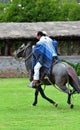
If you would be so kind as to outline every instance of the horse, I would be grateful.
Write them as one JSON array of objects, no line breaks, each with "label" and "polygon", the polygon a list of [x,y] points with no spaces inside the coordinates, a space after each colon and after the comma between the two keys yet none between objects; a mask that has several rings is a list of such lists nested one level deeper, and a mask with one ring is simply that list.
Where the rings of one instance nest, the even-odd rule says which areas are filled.
[{"label": "horse", "polygon": [[[56,107],[59,105],[53,100],[46,96],[42,87],[43,84],[48,85],[58,86],[57,87],[57,88],[68,95],[67,102],[69,104],[70,108],[73,108],[74,106],[71,102],[71,97],[73,94],[80,93],[80,80],[77,75],[76,72],[68,63],[60,61],[61,62],[56,62],[56,63],[52,65],[51,73],[48,77],[47,75],[47,78],[44,77],[41,82],[43,83],[41,84],[39,84],[35,89],[35,94],[34,101],[32,105],[35,106],[37,105],[38,99],[38,94],[40,93],[42,97],[52,104]],[[25,59],[25,63],[26,69],[30,76],[31,74],[31,66],[32,50],[32,46],[29,42],[27,45],[21,45],[15,52],[15,56],[16,58],[20,58],[21,57]],[[45,82],[46,79],[49,82]]]}]

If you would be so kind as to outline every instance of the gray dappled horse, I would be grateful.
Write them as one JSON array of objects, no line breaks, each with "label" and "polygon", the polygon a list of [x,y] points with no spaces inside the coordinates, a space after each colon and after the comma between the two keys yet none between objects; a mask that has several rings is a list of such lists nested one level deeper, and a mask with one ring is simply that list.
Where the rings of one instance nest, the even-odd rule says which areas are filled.
[{"label": "gray dappled horse", "polygon": [[[72,94],[76,93],[80,93],[80,81],[76,73],[72,67],[66,63],[64,62],[59,62],[55,64],[53,64],[52,68],[51,73],[48,79],[50,81],[48,81],[51,85],[54,84],[52,85],[57,85],[57,88],[68,94],[68,98],[67,102],[70,106],[70,108],[73,108],[73,104],[71,102],[71,98]],[[25,65],[27,70],[30,75],[31,71],[31,64],[32,50],[32,46],[29,44],[25,45],[22,45],[21,48],[20,46],[16,52],[16,57],[18,58],[22,57],[25,58]],[[43,88],[42,90],[41,84],[35,88],[35,96],[33,104],[34,107],[36,105],[38,100],[38,95],[40,91],[41,96],[45,99],[51,103],[55,106],[57,107],[58,104],[51,99],[47,97],[44,93]],[[45,84],[45,79],[43,79],[42,83]],[[71,90],[70,87],[65,84],[71,85]]]}]

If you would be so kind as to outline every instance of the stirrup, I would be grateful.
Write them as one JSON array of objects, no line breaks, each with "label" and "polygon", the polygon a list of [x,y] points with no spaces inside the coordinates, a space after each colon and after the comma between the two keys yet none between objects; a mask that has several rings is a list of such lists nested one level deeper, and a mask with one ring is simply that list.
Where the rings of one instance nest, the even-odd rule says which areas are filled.
[{"label": "stirrup", "polygon": [[40,84],[39,80],[37,83],[35,83],[32,81],[29,85],[30,88],[37,88]]}]

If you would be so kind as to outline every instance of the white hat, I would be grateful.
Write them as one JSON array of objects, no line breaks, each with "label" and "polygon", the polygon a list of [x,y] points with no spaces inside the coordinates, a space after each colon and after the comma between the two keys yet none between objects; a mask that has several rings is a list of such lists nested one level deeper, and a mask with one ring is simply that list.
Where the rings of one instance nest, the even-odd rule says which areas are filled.
[{"label": "white hat", "polygon": [[43,34],[48,35],[46,31],[42,31]]}]

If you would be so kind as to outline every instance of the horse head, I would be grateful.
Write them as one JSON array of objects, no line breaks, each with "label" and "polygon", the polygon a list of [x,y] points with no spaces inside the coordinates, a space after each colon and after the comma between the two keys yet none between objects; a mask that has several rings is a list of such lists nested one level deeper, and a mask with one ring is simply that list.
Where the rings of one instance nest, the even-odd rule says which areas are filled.
[{"label": "horse head", "polygon": [[32,59],[31,61],[32,57],[32,46],[29,42],[27,45],[23,44],[15,51],[13,55],[14,55],[16,59],[24,59],[25,60],[25,64],[27,72],[28,72],[30,78],[31,69],[32,63]]},{"label": "horse head", "polygon": [[[26,56],[29,56],[32,51],[32,48],[30,44],[28,43],[27,45],[23,44],[12,54],[17,58],[26,58]],[[28,51],[26,51],[26,50],[27,50]],[[27,55],[26,53],[27,52]]]}]

